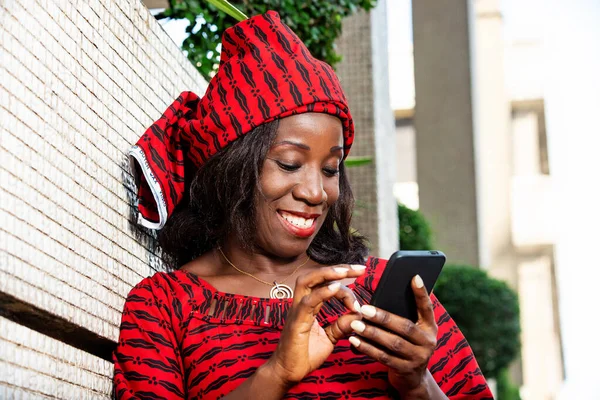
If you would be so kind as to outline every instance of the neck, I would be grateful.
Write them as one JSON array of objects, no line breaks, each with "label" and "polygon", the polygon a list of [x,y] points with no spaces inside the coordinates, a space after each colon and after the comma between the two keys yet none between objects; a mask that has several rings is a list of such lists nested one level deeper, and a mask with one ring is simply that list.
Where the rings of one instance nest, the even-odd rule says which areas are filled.
[{"label": "neck", "polygon": [[[297,266],[305,261],[308,256],[305,252],[289,257],[284,257],[273,254],[259,247],[252,250],[248,250],[241,245],[238,240],[234,238],[230,238],[221,245],[221,249],[229,261],[238,268],[244,271],[252,274],[269,275],[284,275],[293,271]],[[215,255],[219,260],[224,271],[233,269],[215,248]]]}]

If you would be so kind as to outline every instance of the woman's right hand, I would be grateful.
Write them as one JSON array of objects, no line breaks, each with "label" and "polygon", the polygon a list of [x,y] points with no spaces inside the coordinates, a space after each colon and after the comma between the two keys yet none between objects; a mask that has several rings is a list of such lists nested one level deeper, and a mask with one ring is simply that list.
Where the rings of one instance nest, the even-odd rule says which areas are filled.
[{"label": "woman's right hand", "polygon": [[[269,370],[272,377],[277,379],[286,391],[320,366],[330,355],[336,342],[352,333],[350,322],[361,318],[359,305],[352,291],[345,286],[341,285],[340,280],[348,278],[355,278],[363,274],[366,266],[345,264],[325,267],[309,272],[297,278],[293,303],[287,314],[285,323],[278,346],[272,356],[263,367]],[[338,298],[352,312],[342,316],[325,328],[321,327],[315,317],[325,302],[334,297]]]}]

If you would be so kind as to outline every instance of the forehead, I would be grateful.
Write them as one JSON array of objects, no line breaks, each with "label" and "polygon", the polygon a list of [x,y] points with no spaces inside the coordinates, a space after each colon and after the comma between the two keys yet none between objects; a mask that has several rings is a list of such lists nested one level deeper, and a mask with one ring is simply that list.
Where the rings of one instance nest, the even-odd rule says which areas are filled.
[{"label": "forehead", "polygon": [[292,140],[304,143],[316,145],[322,143],[323,146],[343,145],[343,129],[341,121],[336,117],[328,114],[320,113],[301,113],[303,114],[293,115],[280,120],[275,141],[286,140]]}]

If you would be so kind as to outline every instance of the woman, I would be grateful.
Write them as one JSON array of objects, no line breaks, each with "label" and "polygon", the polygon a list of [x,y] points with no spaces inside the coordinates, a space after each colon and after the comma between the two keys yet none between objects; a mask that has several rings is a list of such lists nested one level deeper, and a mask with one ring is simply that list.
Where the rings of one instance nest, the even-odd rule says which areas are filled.
[{"label": "woman", "polygon": [[462,334],[434,296],[429,297],[418,275],[412,280],[420,317],[417,324],[368,305],[386,261],[366,257],[367,249],[363,238],[350,229],[353,198],[342,163],[353,143],[353,123],[341,88],[330,66],[313,59],[300,41],[273,12],[239,23],[224,33],[221,65],[202,99],[185,91],[155,124],[149,128],[131,152],[139,187],[140,224],[161,230],[159,238],[165,262],[176,270],[146,278],[130,292],[124,308],[120,340],[114,355],[116,397],[125,399],[176,398],[236,399],[323,398],[483,399],[492,397],[471,351]]}]

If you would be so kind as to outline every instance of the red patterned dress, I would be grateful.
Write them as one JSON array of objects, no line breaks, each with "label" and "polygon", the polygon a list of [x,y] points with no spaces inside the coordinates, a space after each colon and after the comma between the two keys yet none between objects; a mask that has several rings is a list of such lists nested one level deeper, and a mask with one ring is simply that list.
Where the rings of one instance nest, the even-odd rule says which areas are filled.
[{"label": "red patterned dress", "polygon": [[[139,283],[129,294],[124,309],[118,346],[114,353],[115,373],[114,378],[116,398],[121,399],[219,399],[236,388],[270,357],[277,345],[291,300],[264,299],[220,292],[196,275],[183,271],[157,274]],[[354,353],[348,340],[341,340],[321,367],[307,376],[287,393],[287,399],[380,399],[399,398],[388,382],[386,367],[366,356]],[[454,322],[436,298],[432,295],[436,320],[439,327],[437,347],[430,361],[429,369],[437,383],[450,399],[492,399],[491,393],[466,340]],[[378,283],[386,261],[369,257],[366,273],[349,286],[361,304],[368,303]],[[320,324],[327,325],[347,311],[341,302],[334,298],[325,304],[317,317]]]}]

